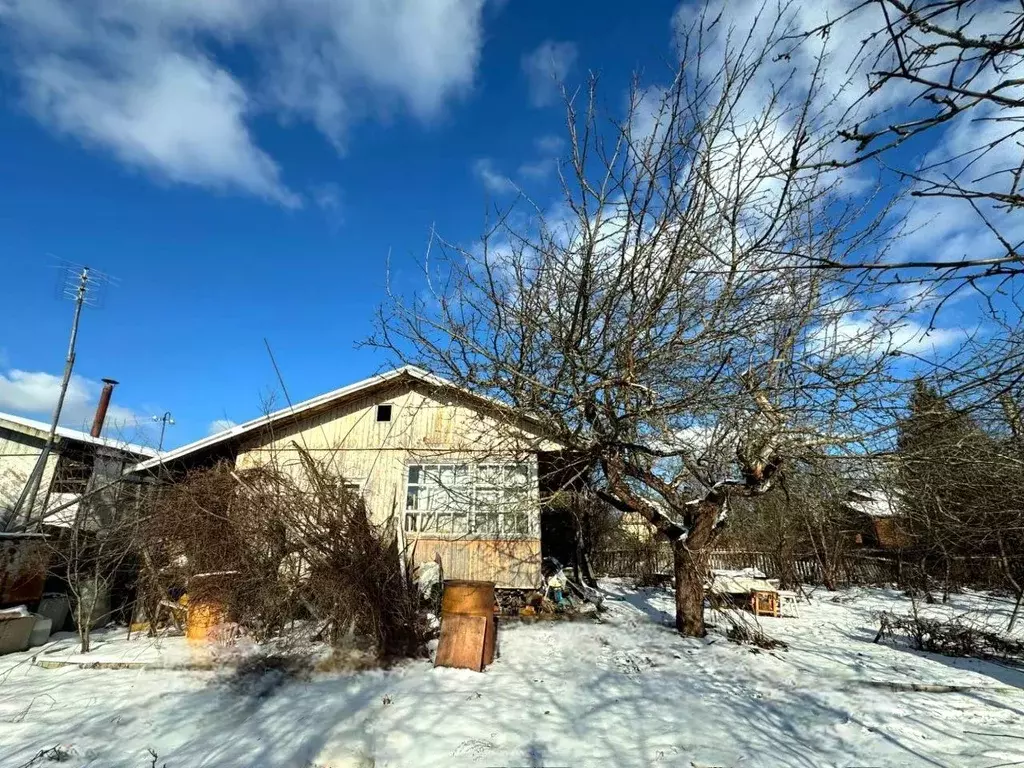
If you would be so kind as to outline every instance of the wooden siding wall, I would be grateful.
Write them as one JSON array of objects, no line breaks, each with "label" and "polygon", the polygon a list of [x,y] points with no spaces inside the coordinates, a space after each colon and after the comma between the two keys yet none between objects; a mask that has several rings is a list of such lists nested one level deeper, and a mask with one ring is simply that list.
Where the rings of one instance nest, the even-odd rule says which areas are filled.
[{"label": "wooden siding wall", "polygon": [[492,581],[499,587],[522,589],[534,589],[540,587],[540,539],[523,539],[498,541],[474,539],[445,539],[420,536],[408,543],[413,566],[433,561],[436,553],[441,556],[444,579],[458,579]]},{"label": "wooden siding wall", "polygon": [[[513,431],[485,412],[458,398],[443,396],[422,385],[402,384],[308,417],[294,424],[250,439],[241,446],[236,464],[241,470],[271,463],[298,472],[301,466],[297,446],[353,482],[358,482],[374,522],[402,524],[408,464],[447,461],[477,462],[494,458],[524,461],[536,465],[537,442],[533,435]],[[416,565],[440,552],[446,577],[495,581],[500,587],[533,588],[540,582],[540,540],[493,541],[467,538],[445,539],[430,535],[414,547],[418,534],[408,533],[406,543]],[[391,422],[376,422],[376,405],[392,404]],[[533,523],[539,531],[539,499]]]}]

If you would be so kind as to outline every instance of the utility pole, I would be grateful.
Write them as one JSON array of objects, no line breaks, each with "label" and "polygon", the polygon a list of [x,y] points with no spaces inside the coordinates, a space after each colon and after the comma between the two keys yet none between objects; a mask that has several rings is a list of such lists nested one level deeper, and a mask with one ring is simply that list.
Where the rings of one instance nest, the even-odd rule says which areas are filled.
[{"label": "utility pole", "polygon": [[35,503],[48,459],[55,441],[56,432],[70,380],[75,360],[75,350],[81,313],[86,300],[90,277],[89,267],[82,267],[74,293],[75,307],[64,371],[60,390],[45,445],[37,460],[36,464],[7,524],[8,529],[14,526],[20,515],[24,514],[26,526],[31,522],[33,507]]}]

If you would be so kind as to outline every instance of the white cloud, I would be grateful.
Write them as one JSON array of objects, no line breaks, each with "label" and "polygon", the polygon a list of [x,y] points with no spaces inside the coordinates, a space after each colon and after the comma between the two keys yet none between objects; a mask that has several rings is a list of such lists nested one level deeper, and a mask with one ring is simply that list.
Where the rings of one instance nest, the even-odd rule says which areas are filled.
[{"label": "white cloud", "polygon": [[[0,0],[0,21],[6,29],[9,66],[18,76],[26,109],[45,125],[111,152],[123,162],[172,182],[250,193],[286,206],[298,205],[301,199],[283,183],[278,164],[258,146],[250,125],[253,117],[264,112],[311,122],[340,150],[351,122],[404,109],[425,122],[438,116],[447,102],[471,87],[481,47],[481,0],[395,0],[383,6],[374,0],[175,0]],[[232,73],[210,53],[214,47],[235,49],[255,63],[252,72]]]},{"label": "white cloud", "polygon": [[238,424],[230,419],[223,418],[214,420],[210,423],[207,432],[208,435],[214,435],[232,428]]},{"label": "white cloud", "polygon": [[[7,411],[48,422],[58,399],[62,377],[45,372],[11,369],[0,373],[0,410]],[[91,426],[102,383],[77,375],[72,375],[62,409],[61,424],[68,427],[87,431]],[[108,435],[146,427],[148,419],[129,408],[120,405],[116,402],[117,390],[109,407],[103,433]]]},{"label": "white cloud", "polygon": [[328,182],[314,187],[311,192],[312,199],[319,208],[326,211],[333,211],[338,209],[341,204],[341,192],[340,187],[336,184]]},{"label": "white cloud", "polygon": [[644,154],[645,149],[657,146],[663,139],[669,117],[666,105],[666,100],[670,95],[668,89],[658,86],[649,86],[639,93],[631,115],[630,131],[631,139],[639,154]]},{"label": "white cloud", "polygon": [[565,41],[561,42],[546,40],[531,52],[522,57],[521,66],[528,83],[530,102],[535,107],[548,106],[558,101],[561,86],[575,63],[578,55],[576,43]]},{"label": "white cloud", "polygon": [[556,134],[548,134],[539,137],[534,141],[534,145],[539,152],[550,155],[555,155],[561,152],[567,143],[564,138]]},{"label": "white cloud", "polygon": [[489,193],[499,195],[517,192],[517,188],[513,181],[499,171],[492,160],[488,158],[480,158],[474,162],[472,167],[473,173]]},{"label": "white cloud", "polygon": [[533,143],[539,156],[535,159],[521,163],[517,169],[518,176],[529,181],[542,181],[552,175],[558,167],[559,154],[564,150],[566,142],[562,137],[554,134],[548,134],[536,138]]},{"label": "white cloud", "polygon": [[152,171],[170,181],[221,189],[239,189],[292,208],[299,204],[299,197],[281,184],[279,166],[253,143],[244,121],[250,109],[247,95],[236,80],[204,59],[171,54],[137,69],[129,64],[119,75],[104,75],[82,63],[53,57],[22,69],[28,107],[37,118],[63,132],[80,137],[88,143],[108,147],[124,163]]},{"label": "white cloud", "polygon": [[866,312],[856,312],[851,310],[840,314],[834,321],[818,328],[811,336],[808,343],[816,347],[820,345],[820,353],[830,357],[847,355],[872,357],[894,353],[900,353],[920,357],[930,357],[967,341],[970,334],[965,328],[931,328],[911,318],[890,322]]},{"label": "white cloud", "polygon": [[518,167],[517,171],[518,175],[531,180],[542,180],[553,174],[557,167],[557,160],[552,157],[544,157],[536,160],[523,163]]}]

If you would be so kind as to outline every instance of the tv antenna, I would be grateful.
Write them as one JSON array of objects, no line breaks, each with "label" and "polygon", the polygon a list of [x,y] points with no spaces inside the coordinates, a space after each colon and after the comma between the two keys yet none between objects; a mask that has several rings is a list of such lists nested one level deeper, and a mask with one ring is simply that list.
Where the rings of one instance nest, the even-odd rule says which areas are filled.
[{"label": "tv antenna", "polygon": [[[48,458],[52,450],[67,391],[69,386],[76,356],[76,345],[83,306],[95,307],[99,305],[105,287],[118,282],[114,278],[90,267],[69,262],[61,262],[58,266],[63,272],[61,282],[61,296],[74,302],[74,309],[68,348],[61,386],[45,444],[6,525],[7,530],[12,529],[23,512],[26,527],[31,523],[35,504]],[[40,512],[41,520],[45,509]]]}]

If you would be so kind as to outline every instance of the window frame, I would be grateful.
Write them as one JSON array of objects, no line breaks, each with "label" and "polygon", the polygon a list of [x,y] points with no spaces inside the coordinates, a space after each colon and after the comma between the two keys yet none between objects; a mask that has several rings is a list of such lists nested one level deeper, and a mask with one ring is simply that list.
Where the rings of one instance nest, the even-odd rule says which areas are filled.
[{"label": "window frame", "polygon": [[71,451],[57,452],[56,460],[50,483],[50,490],[51,494],[80,496],[87,492],[93,474],[94,466],[90,464],[88,456]]},{"label": "window frame", "polygon": [[[537,539],[540,535],[539,489],[536,463],[530,460],[504,459],[473,460],[460,458],[438,459],[423,458],[405,463],[403,480],[405,499],[402,509],[404,533],[409,536],[428,538],[494,540]],[[448,494],[448,502],[456,504],[448,510],[432,507],[431,500],[437,492]],[[466,496],[456,503],[445,488],[466,488]],[[498,505],[493,510],[483,509],[480,500],[483,494],[491,495],[492,500],[486,503]],[[502,503],[510,497],[524,508],[518,510],[503,508]],[[509,483],[514,473],[523,473],[521,485]],[[450,472],[451,487],[441,481],[446,471]],[[482,527],[478,521],[491,517],[490,526]],[[430,471],[435,471],[437,481],[431,482]],[[464,525],[457,525],[458,518],[465,518]]]}]

